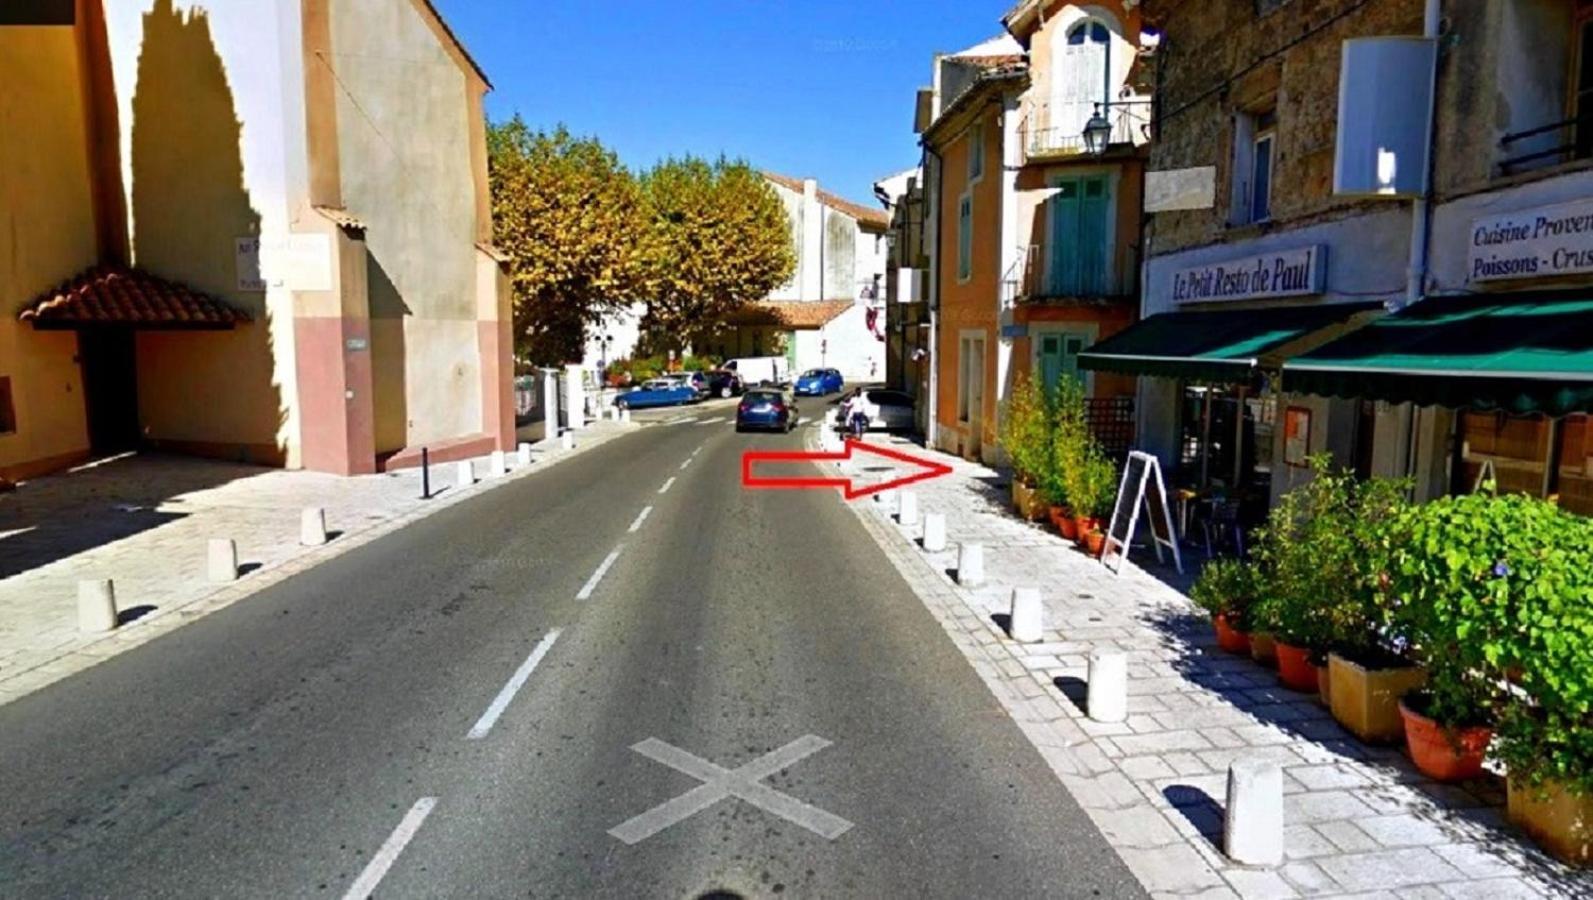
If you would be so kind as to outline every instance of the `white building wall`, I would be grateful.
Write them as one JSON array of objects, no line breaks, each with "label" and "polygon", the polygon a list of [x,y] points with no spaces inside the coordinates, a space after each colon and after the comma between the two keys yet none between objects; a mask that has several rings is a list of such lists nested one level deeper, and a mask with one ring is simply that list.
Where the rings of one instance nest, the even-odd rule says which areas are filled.
[{"label": "white building wall", "polygon": [[[1512,187],[1480,193],[1438,205],[1434,211],[1429,246],[1429,293],[1448,293],[1478,290],[1521,289],[1533,287],[1532,281],[1471,283],[1468,279],[1473,220],[1481,218],[1574,201],[1584,201],[1593,195],[1593,171],[1583,170]],[[1586,275],[1576,277],[1576,282],[1587,283]]]}]

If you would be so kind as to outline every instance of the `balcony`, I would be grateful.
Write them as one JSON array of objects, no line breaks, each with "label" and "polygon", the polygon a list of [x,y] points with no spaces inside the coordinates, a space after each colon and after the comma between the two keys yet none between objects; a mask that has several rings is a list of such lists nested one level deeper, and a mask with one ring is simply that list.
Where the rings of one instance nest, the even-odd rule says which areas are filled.
[{"label": "balcony", "polygon": [[1041,244],[1030,244],[1004,275],[1001,284],[1001,305],[1004,310],[1020,305],[1062,304],[1071,305],[1109,305],[1130,298],[1132,294],[1123,290],[1108,262],[1095,270],[1070,273],[1047,273],[1047,248]]},{"label": "balcony", "polygon": [[1584,112],[1563,120],[1504,135],[1500,140],[1500,149],[1504,157],[1499,163],[1500,175],[1510,175],[1593,156],[1593,112]]},{"label": "balcony", "polygon": [[1141,144],[1148,142],[1150,134],[1149,102],[1144,100],[1128,99],[1122,101],[1081,106],[1077,103],[1055,104],[1040,102],[1026,104],[1019,125],[1023,163],[1056,160],[1083,155],[1089,152],[1084,136],[1084,127],[1094,113],[1103,114],[1110,126],[1108,145]]}]

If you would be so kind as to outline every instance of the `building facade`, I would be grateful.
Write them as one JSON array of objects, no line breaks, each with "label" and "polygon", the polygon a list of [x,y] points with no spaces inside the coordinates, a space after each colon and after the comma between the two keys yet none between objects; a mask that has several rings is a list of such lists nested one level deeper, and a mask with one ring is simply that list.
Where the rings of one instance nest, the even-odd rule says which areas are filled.
[{"label": "building facade", "polygon": [[1007,14],[1005,36],[938,60],[931,119],[922,131],[926,154],[938,176],[933,216],[937,232],[934,439],[936,446],[973,458],[999,460],[1000,407],[1017,380],[1030,377],[1049,387],[1063,377],[1084,379],[1098,435],[1123,452],[1132,440],[1134,378],[1111,374],[1093,375],[1078,368],[1082,350],[1130,325],[1138,317],[1139,225],[1150,103],[1130,84],[1139,50],[1139,15],[1129,5],[1025,2]]},{"label": "building facade", "polygon": [[353,474],[405,463],[427,445],[436,458],[508,447],[513,439],[508,286],[503,257],[493,247],[482,106],[487,81],[426,0],[315,0],[267,4],[79,0],[73,26],[0,28],[0,81],[8,85],[0,120],[0,229],[17,252],[0,261],[0,409],[0,472],[22,478],[107,452],[152,447],[259,463]]},{"label": "building facade", "polygon": [[838,369],[848,381],[871,381],[885,378],[884,311],[888,218],[883,210],[846,200],[819,187],[815,179],[798,179],[770,172],[762,173],[785,207],[797,264],[790,281],[772,291],[768,297],[732,314],[727,331],[711,340],[707,350],[723,358],[784,356],[786,372],[825,367]]}]

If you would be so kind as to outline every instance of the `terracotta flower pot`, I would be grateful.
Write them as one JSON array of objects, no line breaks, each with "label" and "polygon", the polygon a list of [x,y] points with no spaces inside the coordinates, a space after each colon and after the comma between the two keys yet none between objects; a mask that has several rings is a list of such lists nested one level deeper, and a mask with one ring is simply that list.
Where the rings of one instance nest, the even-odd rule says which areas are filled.
[{"label": "terracotta flower pot", "polygon": [[1554,856],[1566,862],[1578,865],[1593,865],[1593,792],[1577,794],[1563,784],[1552,780],[1534,787],[1512,775],[1508,777],[1507,817]]},{"label": "terracotta flower pot", "polygon": [[1312,652],[1309,648],[1300,647],[1278,640],[1275,644],[1275,650],[1280,681],[1289,689],[1302,692],[1319,692],[1317,671],[1311,660]]},{"label": "terracotta flower pot", "polygon": [[1251,642],[1249,633],[1241,631],[1231,625],[1226,614],[1217,614],[1213,619],[1219,647],[1226,652],[1249,657],[1251,650]]},{"label": "terracotta flower pot", "polygon": [[1085,549],[1089,556],[1096,558],[1100,557],[1104,549],[1105,539],[1104,533],[1098,529],[1086,533],[1084,536],[1084,543]]},{"label": "terracotta flower pot", "polygon": [[1071,511],[1067,506],[1050,506],[1050,517],[1053,524],[1062,538],[1066,540],[1077,540],[1078,534],[1074,518]]},{"label": "terracotta flower pot", "polygon": [[1444,727],[1434,720],[1412,709],[1401,699],[1399,708],[1404,724],[1407,745],[1414,764],[1421,772],[1438,781],[1459,781],[1478,777],[1482,774],[1485,755],[1493,733],[1490,727],[1476,726],[1453,729]]},{"label": "terracotta flower pot", "polygon": [[1093,531],[1101,530],[1102,524],[1098,518],[1088,516],[1074,515],[1074,524],[1079,540],[1083,540],[1084,536]]},{"label": "terracotta flower pot", "polygon": [[1020,517],[1027,521],[1040,521],[1047,517],[1047,508],[1040,498],[1037,490],[1033,487],[1025,484],[1018,480],[1014,480],[1012,484],[1014,508]]},{"label": "terracotta flower pot", "polygon": [[1387,668],[1371,668],[1333,653],[1329,658],[1331,685],[1331,710],[1336,720],[1363,741],[1370,743],[1396,743],[1404,738],[1404,723],[1400,714],[1399,701],[1407,693],[1424,685],[1426,680],[1425,668],[1409,665]]},{"label": "terracotta flower pot", "polygon": [[1252,660],[1269,667],[1275,667],[1277,663],[1275,641],[1272,635],[1253,631],[1250,637]]}]

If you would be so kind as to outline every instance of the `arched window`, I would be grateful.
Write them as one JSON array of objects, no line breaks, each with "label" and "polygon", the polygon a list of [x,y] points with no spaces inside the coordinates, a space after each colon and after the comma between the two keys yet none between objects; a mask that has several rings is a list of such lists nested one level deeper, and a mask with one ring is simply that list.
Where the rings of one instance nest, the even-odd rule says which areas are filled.
[{"label": "arched window", "polygon": [[1097,105],[1109,100],[1111,30],[1098,19],[1086,18],[1067,28],[1064,41],[1058,41],[1053,56],[1051,99],[1052,109],[1051,124],[1057,135],[1069,141],[1079,139]]}]

